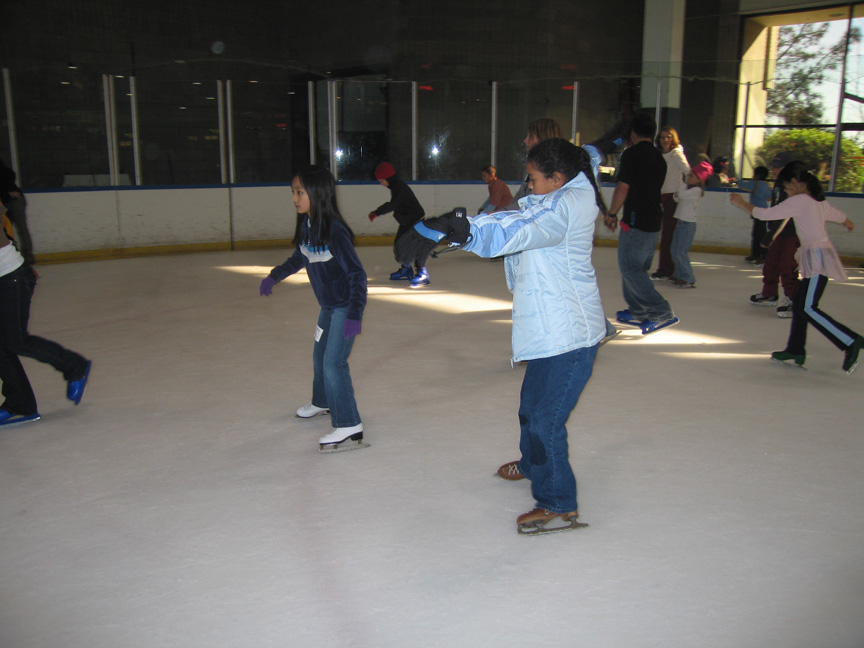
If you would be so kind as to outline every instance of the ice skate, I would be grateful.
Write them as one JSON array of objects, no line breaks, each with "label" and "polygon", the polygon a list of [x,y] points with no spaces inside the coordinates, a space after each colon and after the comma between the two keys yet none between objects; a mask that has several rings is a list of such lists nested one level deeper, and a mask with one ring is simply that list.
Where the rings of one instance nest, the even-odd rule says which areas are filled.
[{"label": "ice skate", "polygon": [[749,298],[749,302],[751,305],[760,306],[777,307],[779,299],[777,296],[773,297],[765,297],[760,293],[756,293]]},{"label": "ice skate", "polygon": [[577,522],[578,510],[567,513],[553,513],[539,506],[517,518],[517,526],[519,534],[528,535],[539,535],[575,529],[590,526],[586,524]]},{"label": "ice skate", "polygon": [[620,323],[633,326],[640,326],[642,321],[634,317],[631,313],[629,309],[625,309],[616,312],[616,320]]},{"label": "ice skate", "polygon": [[418,288],[429,285],[430,283],[429,275],[426,267],[421,267],[418,271],[416,275],[411,279],[409,284],[411,288]]},{"label": "ice skate", "polygon": [[515,481],[524,479],[525,477],[518,468],[518,461],[515,461],[502,465],[494,475],[508,481]]},{"label": "ice skate", "polygon": [[331,453],[361,449],[369,446],[371,444],[363,442],[363,430],[362,423],[354,426],[334,429],[330,434],[324,436],[319,439],[319,451],[323,453]]},{"label": "ice skate", "polygon": [[[807,369],[803,366],[807,355],[803,354],[799,355],[790,353],[785,351],[779,351],[771,353],[771,358],[774,362],[788,366],[794,366],[803,369]],[[794,365],[789,363],[790,360],[794,361]]]},{"label": "ice skate", "polygon": [[864,346],[864,337],[858,336],[849,347],[845,350],[844,361],[842,368],[850,376],[861,363],[860,352]]},{"label": "ice skate", "polygon": [[86,367],[85,372],[82,378],[75,380],[69,381],[67,387],[67,398],[72,401],[76,406],[79,405],[83,397],[90,373],[92,365],[92,361],[88,361]]},{"label": "ice skate", "polygon": [[598,346],[602,346],[613,339],[619,335],[621,331],[613,325],[606,319],[606,333],[603,339],[599,342]]},{"label": "ice skate", "polygon": [[316,406],[311,403],[309,403],[299,408],[296,412],[296,417],[306,419],[321,415],[329,414],[329,409]]},{"label": "ice skate", "polygon": [[403,265],[398,270],[394,272],[389,275],[389,279],[392,281],[410,281],[414,276],[413,272],[413,268],[409,265]]},{"label": "ice skate", "polygon": [[640,325],[643,335],[647,335],[668,327],[673,326],[679,323],[679,318],[673,316],[672,318],[661,321],[644,320]]},{"label": "ice skate", "polygon": [[10,426],[40,420],[40,415],[37,413],[26,415],[15,414],[4,409],[0,409],[0,426]]}]

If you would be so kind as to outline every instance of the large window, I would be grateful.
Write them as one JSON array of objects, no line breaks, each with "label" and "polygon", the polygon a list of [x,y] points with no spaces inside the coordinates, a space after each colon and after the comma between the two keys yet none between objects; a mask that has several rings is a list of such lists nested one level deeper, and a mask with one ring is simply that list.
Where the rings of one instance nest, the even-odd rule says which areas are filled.
[{"label": "large window", "polygon": [[864,24],[864,4],[814,12],[763,16],[747,20],[744,58],[741,69],[736,150],[743,176],[751,174],[754,167],[768,163],[776,153],[788,152],[805,162],[830,190],[860,193],[864,182],[864,55],[862,39]]},{"label": "large window", "polygon": [[0,138],[0,156],[15,160],[23,188],[118,184],[175,185],[288,182],[294,170],[313,161],[332,169],[341,181],[370,181],[376,164],[388,160],[407,181],[478,181],[481,167],[494,163],[501,178],[514,183],[524,176],[526,126],[536,118],[553,118],[560,124],[563,136],[580,144],[593,141],[623,116],[639,109],[657,112],[660,125],[679,126],[689,162],[727,157],[737,177],[746,177],[783,149],[793,149],[831,189],[860,193],[864,182],[864,45],[860,36],[864,21],[864,3],[858,5],[793,14],[757,16],[745,19],[742,60],[668,62],[597,62],[505,82],[459,76],[435,82],[394,81],[381,72],[323,78],[291,68],[245,63],[168,61],[127,74],[108,75],[64,65],[23,71],[5,70],[3,87],[8,137]]}]

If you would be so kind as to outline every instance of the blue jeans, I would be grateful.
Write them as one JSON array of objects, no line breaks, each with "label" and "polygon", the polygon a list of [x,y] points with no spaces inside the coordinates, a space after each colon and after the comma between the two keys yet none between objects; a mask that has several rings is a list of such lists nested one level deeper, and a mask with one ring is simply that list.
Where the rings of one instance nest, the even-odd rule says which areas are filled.
[{"label": "blue jeans", "polygon": [[361,423],[357,408],[347,360],[353,347],[354,337],[345,340],[343,329],[348,312],[347,308],[333,310],[321,310],[318,318],[315,344],[313,354],[313,366],[314,370],[312,404],[322,408],[329,408],[333,427],[351,427]]},{"label": "blue jeans", "polygon": [[631,227],[628,231],[621,230],[618,243],[618,261],[621,274],[623,295],[632,316],[639,320],[663,321],[672,318],[674,315],[669,304],[656,289],[649,275],[649,271],[660,234],[659,232],[645,232]]},{"label": "blue jeans", "polygon": [[0,378],[4,400],[2,408],[14,414],[27,415],[38,413],[37,403],[26,373],[18,356],[28,357],[50,365],[62,373],[66,381],[82,379],[86,371],[87,359],[50,340],[29,334],[28,328],[31,300],[36,284],[36,277],[32,268],[26,263],[14,271],[0,278]]},{"label": "blue jeans", "polygon": [[555,356],[528,361],[522,385],[519,417],[521,430],[519,471],[531,481],[532,494],[538,506],[555,513],[566,513],[577,510],[577,485],[569,460],[566,423],[592,373],[598,345]]},{"label": "blue jeans", "polygon": [[688,254],[694,240],[696,231],[696,222],[684,221],[679,220],[674,233],[670,251],[674,264],[674,277],[689,283],[695,283],[695,276],[694,276]]}]

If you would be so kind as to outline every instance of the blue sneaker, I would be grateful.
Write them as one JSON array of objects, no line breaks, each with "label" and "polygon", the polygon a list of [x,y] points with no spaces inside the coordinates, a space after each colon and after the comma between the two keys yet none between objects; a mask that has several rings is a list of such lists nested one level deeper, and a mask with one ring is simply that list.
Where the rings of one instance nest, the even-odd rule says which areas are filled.
[{"label": "blue sneaker", "polygon": [[395,272],[390,274],[389,279],[394,281],[407,280],[411,280],[413,276],[413,270],[411,266],[403,266]]},{"label": "blue sneaker", "polygon": [[636,319],[631,313],[629,309],[624,309],[626,310],[616,311],[616,317],[617,321],[621,323],[626,324],[637,326],[641,325],[642,320]]},{"label": "blue sneaker", "polygon": [[673,326],[679,323],[679,318],[673,316],[672,318],[658,322],[658,321],[645,320],[640,325],[643,335],[646,335],[667,327]]},{"label": "blue sneaker", "polygon": [[40,415],[36,413],[28,415],[21,415],[15,414],[4,409],[0,409],[0,426],[13,425],[20,423],[30,422],[35,421],[40,419]]},{"label": "blue sneaker", "polygon": [[77,406],[82,400],[92,365],[92,361],[88,361],[86,367],[84,376],[81,379],[69,381],[67,387],[67,398],[72,401]]},{"label": "blue sneaker", "polygon": [[410,281],[410,288],[416,288],[428,285],[430,284],[429,276],[426,268],[424,267],[419,270],[417,275]]}]

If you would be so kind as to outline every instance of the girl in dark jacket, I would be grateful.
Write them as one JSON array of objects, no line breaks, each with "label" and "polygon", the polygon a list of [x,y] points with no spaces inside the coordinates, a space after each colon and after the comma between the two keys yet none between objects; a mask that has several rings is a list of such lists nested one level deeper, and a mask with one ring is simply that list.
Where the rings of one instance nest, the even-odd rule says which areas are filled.
[{"label": "girl in dark jacket", "polygon": [[319,439],[320,451],[327,452],[362,448],[369,444],[363,444],[363,427],[357,407],[348,362],[355,338],[361,331],[361,322],[367,299],[367,277],[354,246],[354,234],[341,214],[337,205],[335,180],[327,169],[311,165],[298,173],[292,180],[292,195],[298,218],[294,254],[262,280],[259,291],[262,296],[269,296],[275,285],[301,269],[305,269],[320,308],[315,334],[313,357],[313,385],[311,402],[299,408],[296,413],[297,417],[307,419],[320,415],[329,414],[334,430]]}]

